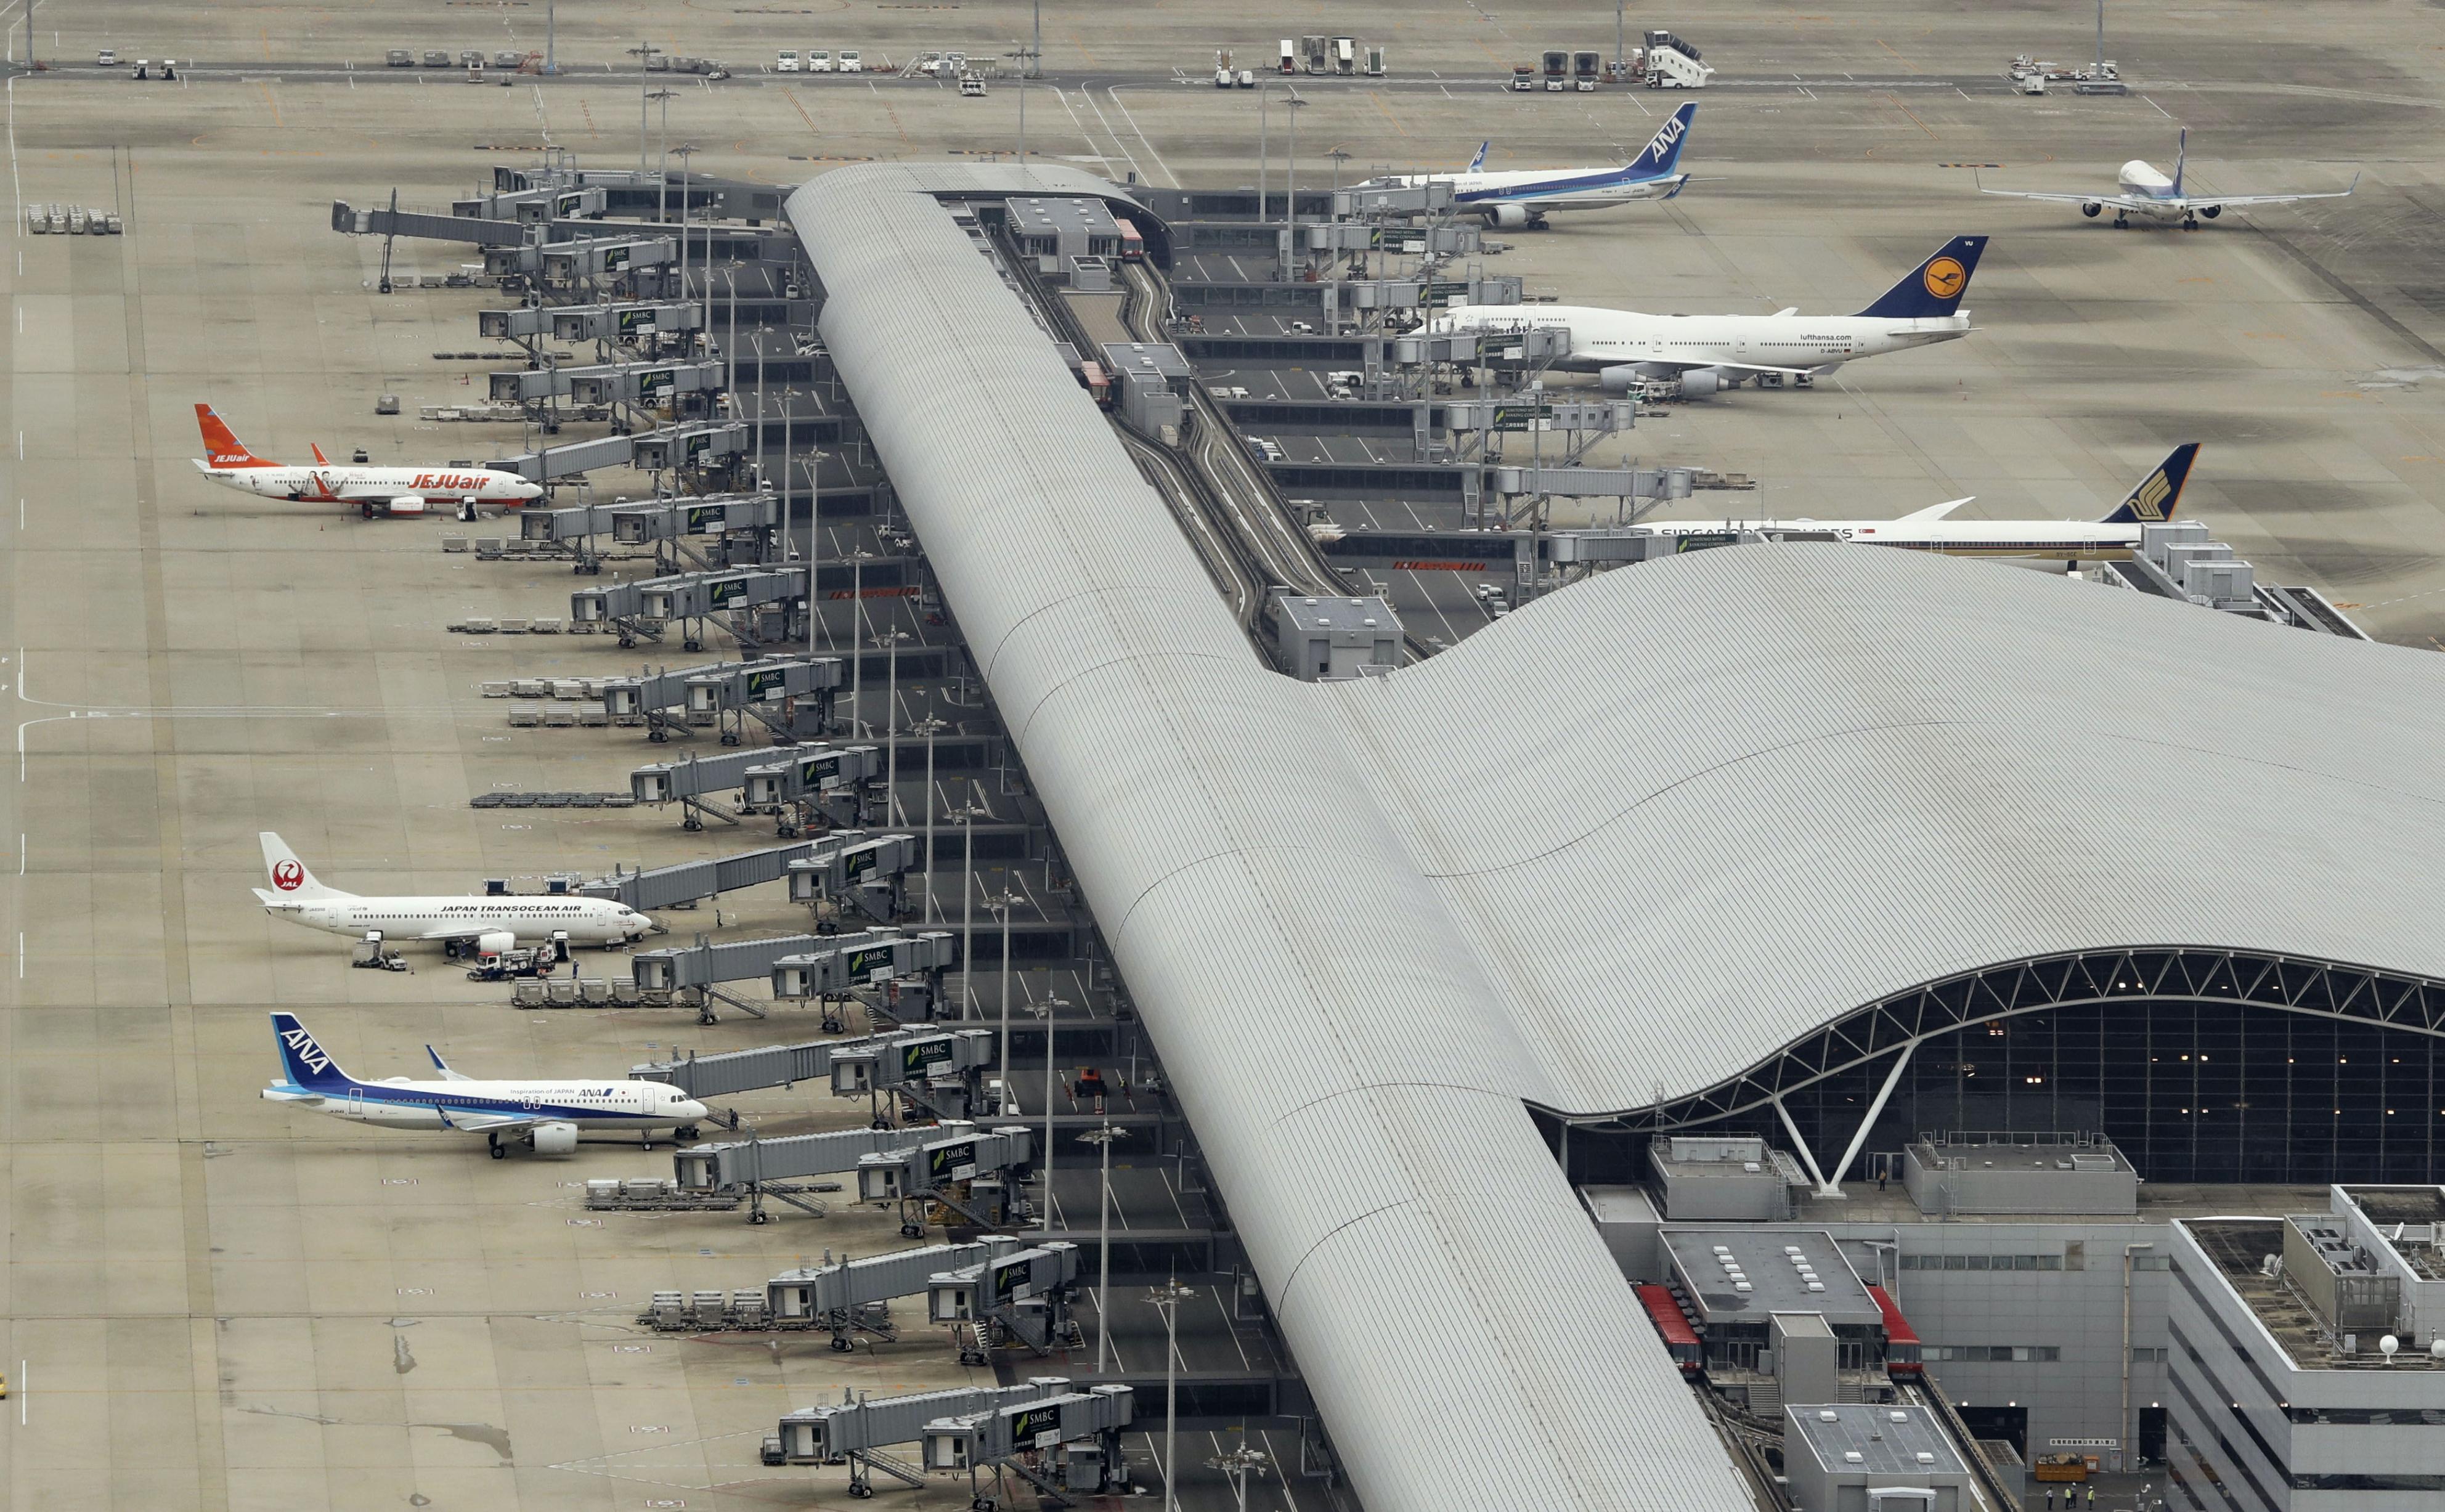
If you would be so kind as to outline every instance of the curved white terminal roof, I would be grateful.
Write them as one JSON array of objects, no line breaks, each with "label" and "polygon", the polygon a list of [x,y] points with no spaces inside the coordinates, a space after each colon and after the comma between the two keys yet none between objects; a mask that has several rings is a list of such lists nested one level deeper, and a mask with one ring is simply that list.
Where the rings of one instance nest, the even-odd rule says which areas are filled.
[{"label": "curved white terminal roof", "polygon": [[1729,1508],[1748,1498],[1521,1105],[1591,1111],[1644,1107],[1726,1078],[1859,1003],[1956,967],[2081,945],[2233,941],[2427,972],[2445,965],[2427,920],[2437,892],[2445,663],[1992,567],[1839,547],[1724,550],[1615,573],[1537,604],[1426,665],[1361,684],[1303,685],[1261,668],[1167,513],[1019,303],[933,195],[1111,192],[1075,171],[868,165],[831,172],[787,204],[828,292],[820,326],[1104,928],[1361,1498],[1380,1508]]}]

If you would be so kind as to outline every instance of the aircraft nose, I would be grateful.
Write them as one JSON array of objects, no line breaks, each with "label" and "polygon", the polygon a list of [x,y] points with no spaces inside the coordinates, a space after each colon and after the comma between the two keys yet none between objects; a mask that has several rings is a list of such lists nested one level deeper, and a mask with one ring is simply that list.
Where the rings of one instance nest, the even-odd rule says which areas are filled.
[{"label": "aircraft nose", "polygon": [[707,1106],[700,1101],[692,1099],[681,1099],[675,1110],[681,1117],[690,1121],[701,1120],[709,1116],[710,1111]]},{"label": "aircraft nose", "polygon": [[642,938],[653,928],[654,923],[650,916],[640,913],[631,913],[623,919],[623,925],[627,937],[631,940]]}]

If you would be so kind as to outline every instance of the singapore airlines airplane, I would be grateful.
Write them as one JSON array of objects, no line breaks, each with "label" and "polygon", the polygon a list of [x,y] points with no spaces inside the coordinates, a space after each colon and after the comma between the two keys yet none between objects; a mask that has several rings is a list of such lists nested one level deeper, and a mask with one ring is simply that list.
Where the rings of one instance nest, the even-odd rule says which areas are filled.
[{"label": "singapore airlines airplane", "polygon": [[1595,372],[1607,391],[1628,392],[1639,380],[1678,379],[1684,397],[1702,396],[1755,378],[1774,386],[1790,377],[1804,385],[1852,361],[1959,338],[1970,331],[1969,315],[1958,308],[1988,237],[1956,236],[1866,308],[1852,316],[1802,316],[1790,308],[1771,315],[1665,316],[1599,308],[1557,306],[1484,306],[1455,308],[1432,322],[1435,333],[1502,333],[1562,326],[1570,332],[1570,353],[1554,364],[1562,370]]},{"label": "singapore airlines airplane", "polygon": [[206,477],[224,486],[276,499],[356,504],[364,516],[422,514],[429,500],[465,501],[517,507],[543,495],[543,486],[515,474],[484,468],[444,469],[329,464],[318,446],[312,447],[317,464],[311,467],[285,465],[253,456],[206,402],[195,406],[207,457],[194,461]]},{"label": "singapore airlines airplane", "polygon": [[1549,212],[1609,208],[1637,200],[1673,198],[1687,183],[1689,176],[1675,171],[1697,108],[1695,102],[1680,105],[1633,162],[1616,166],[1488,172],[1482,170],[1487,144],[1482,145],[1467,170],[1462,172],[1384,176],[1364,182],[1359,188],[1421,188],[1439,182],[1452,185],[1455,211],[1483,215],[1490,225],[1507,229],[1542,226]]},{"label": "singapore airlines airplane", "polygon": [[1685,538],[1681,550],[1720,543],[1733,531],[1838,540],[1954,555],[2066,561],[2128,560],[2139,545],[2141,527],[2171,520],[2200,446],[2193,442],[2179,445],[2108,514],[2099,521],[1954,521],[1946,517],[1970,498],[1937,504],[1894,520],[1819,521],[1804,518],[1747,523],[1668,522],[1652,525],[1654,533]]},{"label": "singapore airlines airplane", "polygon": [[2109,205],[2115,209],[2114,228],[2127,229],[2132,213],[2156,220],[2179,220],[2185,230],[2197,230],[2199,218],[2215,219],[2225,208],[2285,204],[2304,200],[2348,196],[2357,187],[2359,174],[2342,192],[2207,196],[2185,193],[2187,128],[2179,134],[2175,170],[2170,178],[2145,160],[2134,159],[2122,165],[2118,176],[2118,195],[2108,196],[1986,189],[1981,182],[1979,192],[1991,196],[2080,204],[2083,215],[2094,219]]},{"label": "singapore airlines airplane", "polygon": [[267,912],[325,932],[358,936],[379,930],[389,941],[440,941],[447,955],[496,953],[521,943],[540,943],[564,931],[571,944],[624,945],[652,930],[654,920],[614,900],[572,895],[447,896],[358,896],[321,885],[276,832],[259,834],[271,890],[252,889]]},{"label": "singapore airlines airplane", "polygon": [[575,1149],[581,1129],[640,1129],[650,1148],[653,1129],[671,1128],[677,1140],[693,1140],[709,1110],[676,1087],[662,1083],[607,1078],[592,1082],[476,1080],[449,1068],[429,1045],[426,1050],[442,1080],[418,1081],[398,1077],[368,1083],[349,1077],[293,1015],[275,1011],[271,1016],[286,1075],[259,1094],[266,1100],[294,1104],[332,1116],[383,1127],[483,1132],[493,1159],[506,1159],[505,1136],[520,1137],[538,1154],[569,1154]]}]

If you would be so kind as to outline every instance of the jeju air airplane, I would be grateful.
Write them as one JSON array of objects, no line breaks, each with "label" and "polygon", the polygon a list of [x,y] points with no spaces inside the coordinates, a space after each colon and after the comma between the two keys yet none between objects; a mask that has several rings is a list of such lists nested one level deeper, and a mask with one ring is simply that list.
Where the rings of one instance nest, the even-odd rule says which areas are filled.
[{"label": "jeju air airplane", "polygon": [[314,446],[315,466],[287,465],[254,456],[207,403],[197,402],[196,412],[207,456],[194,463],[206,477],[222,485],[269,498],[355,505],[363,515],[421,515],[430,502],[488,504],[516,508],[543,495],[542,485],[512,472],[474,467],[439,468],[330,464],[318,446]]}]

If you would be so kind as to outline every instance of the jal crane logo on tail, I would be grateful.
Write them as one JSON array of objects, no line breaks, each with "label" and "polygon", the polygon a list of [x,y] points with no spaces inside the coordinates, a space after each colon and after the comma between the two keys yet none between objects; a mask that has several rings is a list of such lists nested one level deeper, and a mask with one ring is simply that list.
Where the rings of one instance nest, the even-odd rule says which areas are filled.
[{"label": "jal crane logo on tail", "polygon": [[292,859],[277,862],[271,869],[271,879],[275,887],[283,891],[293,891],[302,886],[304,879],[304,868],[300,863]]},{"label": "jal crane logo on tail", "polygon": [[1941,256],[1932,260],[1924,271],[1923,282],[1930,294],[1939,299],[1950,299],[1961,292],[1968,275],[1961,262],[1951,256]]}]

